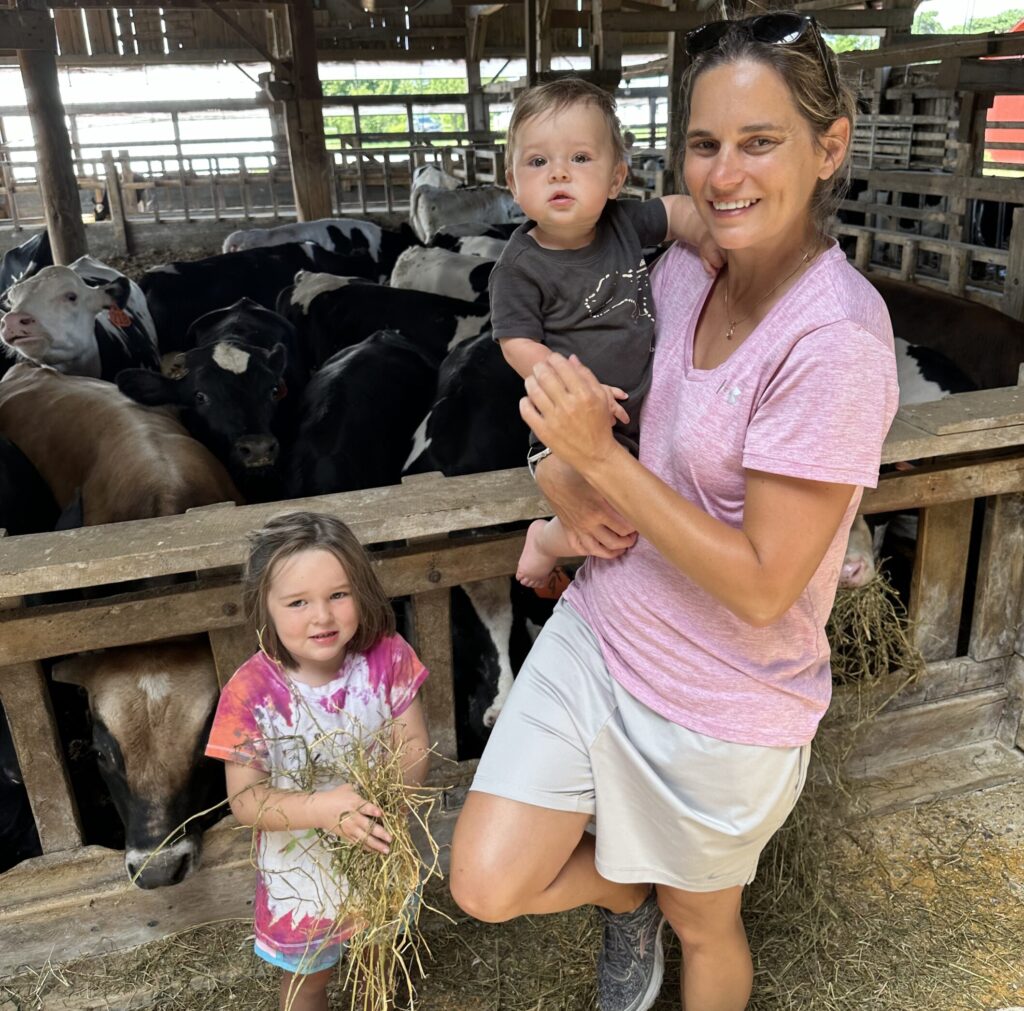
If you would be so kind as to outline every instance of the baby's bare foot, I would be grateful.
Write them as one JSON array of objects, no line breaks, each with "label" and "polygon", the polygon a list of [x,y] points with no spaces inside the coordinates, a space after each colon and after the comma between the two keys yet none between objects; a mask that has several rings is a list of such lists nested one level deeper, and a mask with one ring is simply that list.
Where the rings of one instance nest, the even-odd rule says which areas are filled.
[{"label": "baby's bare foot", "polygon": [[517,567],[516,578],[522,585],[533,588],[544,586],[548,583],[549,578],[558,561],[558,557],[545,552],[540,546],[539,539],[548,522],[544,520],[535,520],[528,528],[525,545]]}]

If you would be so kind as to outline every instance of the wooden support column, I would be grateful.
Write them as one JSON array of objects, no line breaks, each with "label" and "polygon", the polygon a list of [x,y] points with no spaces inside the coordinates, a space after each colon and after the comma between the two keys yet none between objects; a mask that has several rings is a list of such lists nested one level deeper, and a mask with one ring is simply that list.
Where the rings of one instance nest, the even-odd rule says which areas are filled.
[{"label": "wooden support column", "polygon": [[683,106],[682,85],[683,77],[690,61],[685,51],[685,32],[677,31],[668,33],[668,79],[666,171],[664,178],[665,192],[670,194],[683,192],[683,182],[681,173],[683,148],[682,124]]},{"label": "wooden support column", "polygon": [[536,25],[538,18],[538,0],[524,0],[523,6],[524,10],[524,29],[526,68],[527,84],[532,87],[538,81],[538,58]]},{"label": "wooden support column", "polygon": [[1024,493],[993,496],[987,498],[968,655],[979,662],[1013,653],[1021,614],[1021,598],[1024,579]]},{"label": "wooden support column", "polygon": [[537,35],[537,49],[539,64],[540,73],[551,71],[552,51],[551,24],[551,16],[552,0],[539,0],[539,8],[535,31]]},{"label": "wooden support column", "polygon": [[484,35],[486,29],[487,17],[467,15],[466,58],[467,89],[469,96],[467,107],[467,125],[470,133],[482,133],[489,132],[490,125],[488,121],[487,104],[483,93],[480,68]]},{"label": "wooden support column", "polygon": [[283,61],[290,76],[291,93],[284,96],[285,119],[293,186],[298,220],[305,221],[331,216],[331,161],[325,145],[321,85],[319,77],[314,21],[311,0],[296,0],[287,7],[291,51],[289,60]]},{"label": "wooden support column", "polygon": [[1009,255],[1005,283],[1005,312],[1015,319],[1024,321],[1024,208],[1019,207],[1014,210],[1009,241]]},{"label": "wooden support column", "polygon": [[593,70],[606,71],[618,70],[621,74],[622,60],[622,41],[623,35],[622,31],[607,30],[604,23],[605,14],[620,14],[622,5],[621,0],[591,0],[591,64]]},{"label": "wooden support column", "polygon": [[[79,193],[58,79],[54,37],[51,30],[51,49],[18,49],[18,56],[36,148],[39,186],[55,264],[67,264],[88,252]],[[45,11],[43,0],[20,0],[19,11]]]}]

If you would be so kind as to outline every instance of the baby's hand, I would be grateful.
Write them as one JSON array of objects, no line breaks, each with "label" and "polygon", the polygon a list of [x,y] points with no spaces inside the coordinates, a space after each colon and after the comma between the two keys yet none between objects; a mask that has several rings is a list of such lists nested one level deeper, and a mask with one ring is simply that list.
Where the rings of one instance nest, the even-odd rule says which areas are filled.
[{"label": "baby's hand", "polygon": [[364,800],[355,788],[348,784],[339,786],[317,792],[315,802],[318,809],[322,814],[318,827],[351,843],[360,845],[369,850],[387,854],[392,837],[377,820],[383,816],[381,809]]},{"label": "baby's hand", "polygon": [[602,384],[607,396],[609,409],[614,425],[614,420],[618,420],[625,424],[630,421],[628,413],[617,401],[628,399],[628,394],[620,388]]}]

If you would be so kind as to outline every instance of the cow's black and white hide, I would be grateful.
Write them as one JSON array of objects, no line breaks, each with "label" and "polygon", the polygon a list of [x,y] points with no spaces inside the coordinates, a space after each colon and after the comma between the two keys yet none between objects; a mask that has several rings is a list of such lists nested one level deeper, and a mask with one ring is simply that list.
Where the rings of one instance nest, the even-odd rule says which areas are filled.
[{"label": "cow's black and white hide", "polygon": [[206,314],[232,305],[242,298],[247,298],[272,311],[281,290],[292,284],[297,273],[304,270],[377,280],[380,266],[367,254],[338,255],[309,242],[286,244],[213,256],[194,261],[179,261],[148,270],[139,283],[149,303],[155,324],[161,354],[189,350],[188,333],[193,322]]},{"label": "cow's black and white hide", "polygon": [[507,241],[520,225],[516,222],[496,224],[472,223],[466,223],[450,225],[444,225],[432,235],[428,245],[432,247],[443,248],[458,252],[457,243],[463,238],[487,238]]},{"label": "cow's black and white hide", "polygon": [[495,262],[471,255],[456,253],[442,248],[414,247],[402,253],[395,265],[390,283],[393,288],[410,289],[429,292],[485,305],[489,304],[488,281]]},{"label": "cow's black and white hide", "polygon": [[302,358],[293,327],[280,316],[248,299],[241,299],[232,306],[206,314],[194,322],[188,334],[192,349],[178,353],[167,365],[167,375],[146,370],[125,370],[117,376],[118,387],[133,400],[151,406],[169,405],[177,408],[188,431],[219,459],[246,500],[252,502],[280,498],[283,488],[280,478],[281,448],[291,445],[298,418],[298,406],[308,378],[308,367]]},{"label": "cow's black and white hide", "polygon": [[411,191],[409,221],[418,238],[425,243],[443,226],[468,223],[503,224],[522,219],[522,212],[509,190],[491,185],[464,187],[452,190],[426,185],[416,187]]},{"label": "cow's black and white hide", "polygon": [[142,289],[123,274],[90,257],[81,257],[69,266],[48,266],[7,290],[6,300],[10,307],[0,323],[0,341],[17,357],[47,365],[65,374],[112,380],[121,369],[136,367],[157,369],[159,364],[154,325]]},{"label": "cow's black and white hide", "polygon": [[43,268],[53,264],[52,252],[48,233],[45,229],[4,253],[0,267],[0,296],[14,284],[36,273]]},{"label": "cow's black and white hide", "polygon": [[91,742],[102,777],[125,830],[125,869],[139,887],[147,889],[179,883],[200,867],[203,829],[223,814],[223,810],[197,819],[193,817],[217,805],[225,796],[222,766],[203,755],[218,695],[216,671],[208,643],[203,636],[184,639],[113,649],[72,657],[53,665],[53,680],[86,688],[91,719]]},{"label": "cow's black and white hide", "polygon": [[440,359],[394,331],[379,331],[365,340],[330,357],[311,379],[301,405],[301,422],[290,459],[289,497],[300,497],[397,484],[417,426],[426,414],[433,398]]},{"label": "cow's black and white hide", "polygon": [[489,310],[481,305],[426,292],[359,283],[360,279],[339,278],[329,275],[300,272],[294,286],[282,291],[277,310],[294,324],[300,343],[311,354],[313,367],[317,368],[333,354],[364,339],[379,329],[394,330],[426,349],[439,360],[452,348],[480,333],[489,321]]}]

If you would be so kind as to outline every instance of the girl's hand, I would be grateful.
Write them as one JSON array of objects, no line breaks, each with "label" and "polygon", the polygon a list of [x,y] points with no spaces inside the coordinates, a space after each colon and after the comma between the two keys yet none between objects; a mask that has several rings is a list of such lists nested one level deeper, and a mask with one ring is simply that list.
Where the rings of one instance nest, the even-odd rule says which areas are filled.
[{"label": "girl's hand", "polygon": [[383,817],[381,809],[364,800],[352,785],[344,784],[333,788],[317,791],[315,803],[322,816],[317,827],[351,843],[358,844],[369,850],[387,854],[392,837],[376,819]]},{"label": "girl's hand", "polygon": [[618,401],[628,399],[628,394],[620,388],[607,385],[603,385],[608,401],[608,407],[612,421],[612,425],[617,420],[627,425],[630,419],[628,414]]},{"label": "girl's hand", "polygon": [[612,434],[608,409],[609,397],[592,372],[574,355],[568,359],[553,352],[546,360],[536,365],[531,376],[526,379],[527,396],[520,401],[521,416],[545,446],[586,475],[586,465],[605,459],[618,448]]},{"label": "girl's hand", "polygon": [[634,544],[636,539],[635,529],[567,463],[553,455],[541,461],[536,470],[537,483],[568,530],[576,534],[587,554],[604,558],[616,558]]}]

